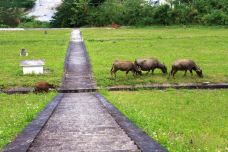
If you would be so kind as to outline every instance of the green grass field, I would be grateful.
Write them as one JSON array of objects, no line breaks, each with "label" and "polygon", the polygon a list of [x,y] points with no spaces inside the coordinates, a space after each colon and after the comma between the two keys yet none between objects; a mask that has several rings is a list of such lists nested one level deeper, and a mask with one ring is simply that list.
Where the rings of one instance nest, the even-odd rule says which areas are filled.
[{"label": "green grass field", "polygon": [[0,150],[8,143],[15,138],[17,134],[21,132],[28,124],[30,122],[34,119],[38,112],[39,112],[43,109],[50,100],[54,97],[56,93],[52,92],[51,93],[45,94],[37,94],[17,95],[19,94],[12,95],[0,94],[0,146]]},{"label": "green grass field", "polygon": [[227,100],[228,98],[228,90],[166,90],[162,91],[156,90],[151,91],[123,92],[103,92],[103,95],[125,115],[138,126],[153,138],[170,151],[176,152],[199,151],[227,151],[228,149],[228,109],[227,110],[228,104]]},{"label": "green grass field", "polygon": [[[228,82],[228,29],[221,27],[193,27],[189,28],[175,27],[148,27],[144,28],[133,28],[111,29],[100,28],[82,29],[83,35],[93,68],[94,76],[99,86],[126,85],[144,84],[153,83],[182,83],[213,82]],[[195,72],[192,78],[188,72],[187,77],[183,77],[184,72],[178,72],[175,80],[171,79],[167,80],[167,75],[163,75],[160,70],[155,70],[155,75],[147,75],[145,74],[141,77],[134,78],[131,73],[126,78],[124,72],[117,72],[117,79],[110,79],[110,70],[114,60],[128,60],[133,61],[137,58],[142,58],[144,57],[155,57],[166,64],[169,72],[173,62],[178,59],[185,58],[193,59],[202,68],[205,77],[203,79],[196,77]]]},{"label": "green grass field", "polygon": [[[51,30],[45,35],[43,30],[30,30],[26,31],[0,31],[0,64],[1,68],[0,77],[0,88],[7,88],[21,86],[33,86],[35,82],[40,81],[47,81],[56,85],[59,85],[63,72],[64,61],[69,40],[70,36],[70,30]],[[50,73],[42,75],[23,75],[22,69],[19,65],[21,60],[25,60],[26,59],[44,59],[46,63],[45,68],[49,68]],[[21,47],[27,49],[29,54],[27,57],[23,57],[19,56],[20,51]]]}]

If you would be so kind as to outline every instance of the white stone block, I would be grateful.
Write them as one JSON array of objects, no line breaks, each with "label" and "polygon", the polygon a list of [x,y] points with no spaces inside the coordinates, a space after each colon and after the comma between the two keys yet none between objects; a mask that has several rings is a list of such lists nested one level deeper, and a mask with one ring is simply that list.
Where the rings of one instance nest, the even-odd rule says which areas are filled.
[{"label": "white stone block", "polygon": [[43,74],[43,66],[36,66],[38,67],[35,66],[33,67],[23,67],[23,74]]}]

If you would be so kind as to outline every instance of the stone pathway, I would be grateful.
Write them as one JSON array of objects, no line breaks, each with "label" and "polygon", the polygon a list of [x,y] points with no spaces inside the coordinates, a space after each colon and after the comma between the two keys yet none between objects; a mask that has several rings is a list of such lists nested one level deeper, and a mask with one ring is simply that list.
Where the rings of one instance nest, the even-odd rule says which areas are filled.
[{"label": "stone pathway", "polygon": [[75,93],[71,94],[65,94],[61,102],[58,106],[56,110],[47,123],[43,129],[41,133],[37,138],[28,151],[31,152],[56,152],[83,151],[125,151],[134,152],[139,151],[134,143],[118,125],[112,117],[101,104],[99,100],[91,93]]},{"label": "stone pathway", "polygon": [[[28,151],[31,152],[61,152],[89,151],[87,152],[95,151],[99,152],[106,151],[136,152],[140,151],[135,144],[119,126],[112,116],[109,113],[102,105],[98,98],[92,93],[66,93],[64,95],[55,111],[39,134],[31,145]],[[71,40],[66,59],[65,70],[65,76],[63,80],[63,88],[67,89],[90,88],[96,87],[92,79],[90,66],[83,41],[79,30],[75,29],[72,33]]]},{"label": "stone pathway", "polygon": [[65,90],[69,90],[88,89],[92,89],[96,88],[96,85],[92,78],[90,62],[87,55],[84,43],[79,30],[75,28],[72,32],[71,36],[71,40],[69,45],[68,52],[65,63],[65,73],[61,89]]}]

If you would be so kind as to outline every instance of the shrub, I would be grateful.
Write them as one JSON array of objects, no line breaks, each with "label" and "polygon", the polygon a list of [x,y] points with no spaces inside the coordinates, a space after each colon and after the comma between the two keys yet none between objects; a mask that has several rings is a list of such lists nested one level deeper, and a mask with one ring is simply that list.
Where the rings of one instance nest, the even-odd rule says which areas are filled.
[{"label": "shrub", "polygon": [[86,25],[86,18],[88,14],[88,0],[63,0],[63,4],[59,7],[57,9],[58,12],[57,12],[53,18],[55,18],[51,21],[51,25],[55,27],[77,27],[81,26]]},{"label": "shrub", "polygon": [[8,25],[12,27],[15,27],[19,25],[21,21],[20,22],[20,18],[23,14],[23,10],[18,8],[0,8],[0,23],[3,24]]},{"label": "shrub", "polygon": [[94,9],[93,12],[89,12],[88,23],[91,23],[92,25],[99,26],[111,25],[113,22],[119,24],[123,24],[123,13],[124,9],[122,4],[120,3],[116,3],[116,1],[114,0],[108,0],[105,2],[96,9]]},{"label": "shrub", "polygon": [[50,26],[51,25],[47,22],[45,22],[37,21],[30,17],[23,17],[21,20],[21,24],[18,25],[18,27],[25,28],[49,28]]},{"label": "shrub", "polygon": [[214,25],[228,25],[228,15],[223,12],[219,10],[215,10],[211,12],[211,13],[204,16],[204,22],[205,24]]},{"label": "shrub", "polygon": [[110,24],[115,23],[122,25],[145,25],[160,24],[164,25],[177,24],[198,24],[221,25],[227,25],[228,7],[228,1],[226,0],[166,0],[167,4],[161,5],[154,5],[153,3],[149,3],[145,0],[64,0],[62,5],[58,9],[58,11],[55,15],[52,25],[56,27],[67,27],[90,26],[105,26]]},{"label": "shrub", "polygon": [[171,24],[172,20],[171,22],[171,10],[170,6],[166,4],[167,5],[162,5],[155,8],[154,15],[154,17],[155,23],[160,24],[167,25]]},{"label": "shrub", "polygon": [[2,27],[14,27],[18,26],[21,22],[21,18],[24,14],[25,11],[30,8],[34,5],[35,0],[4,0],[0,0],[0,23]]}]

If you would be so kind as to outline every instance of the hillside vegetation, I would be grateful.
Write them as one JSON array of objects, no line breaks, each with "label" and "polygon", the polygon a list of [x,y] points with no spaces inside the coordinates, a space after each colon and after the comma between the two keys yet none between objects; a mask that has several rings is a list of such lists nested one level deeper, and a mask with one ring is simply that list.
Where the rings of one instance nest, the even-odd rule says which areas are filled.
[{"label": "hillside vegetation", "polygon": [[56,27],[68,27],[91,26],[105,26],[114,23],[122,25],[153,25],[158,24],[162,25],[183,24],[190,24],[213,25],[228,25],[228,0],[167,0],[165,4],[161,5],[149,2],[145,0],[64,0],[62,5],[57,9],[58,11],[55,16],[53,22],[52,20],[52,25]]},{"label": "hillside vegetation", "polygon": [[43,23],[39,21],[36,21],[32,18],[26,17],[26,11],[27,11],[33,7],[36,0],[0,0],[0,28],[3,27],[16,27],[20,26],[27,27],[46,27],[50,26],[46,23]]}]

